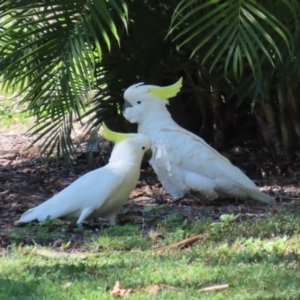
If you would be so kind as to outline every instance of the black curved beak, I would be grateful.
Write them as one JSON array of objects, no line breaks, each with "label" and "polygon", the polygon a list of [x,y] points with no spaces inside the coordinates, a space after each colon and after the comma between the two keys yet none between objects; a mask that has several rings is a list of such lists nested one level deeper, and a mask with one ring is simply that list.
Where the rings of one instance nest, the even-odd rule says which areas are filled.
[{"label": "black curved beak", "polygon": [[151,148],[147,150],[144,154],[144,160],[145,158],[148,162],[151,158],[153,153],[151,149]]},{"label": "black curved beak", "polygon": [[123,105],[123,114],[125,112],[126,108],[132,107],[132,106],[129,102],[125,101]]}]

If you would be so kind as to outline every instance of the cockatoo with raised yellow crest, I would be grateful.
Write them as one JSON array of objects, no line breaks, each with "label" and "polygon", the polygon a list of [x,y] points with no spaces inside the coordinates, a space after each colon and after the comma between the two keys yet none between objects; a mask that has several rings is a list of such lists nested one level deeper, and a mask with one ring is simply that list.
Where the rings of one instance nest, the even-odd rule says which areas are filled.
[{"label": "cockatoo with raised yellow crest", "polygon": [[140,83],[131,86],[125,90],[124,95],[125,102],[123,110],[123,114],[126,119],[132,123],[138,123],[138,132],[146,135],[151,138],[152,146],[152,155],[150,163],[157,175],[164,188],[170,193],[173,198],[178,199],[182,198],[191,194],[195,195],[200,194],[210,198],[217,198],[220,196],[225,196],[243,198],[250,198],[270,204],[276,201],[270,196],[261,192],[258,188],[241,170],[230,163],[231,162],[211,147],[200,137],[184,129],[175,123],[167,109],[168,99],[176,96],[182,86],[182,78],[174,84],[170,86],[162,87]]},{"label": "cockatoo with raised yellow crest", "polygon": [[111,225],[116,225],[116,217],[129,197],[130,192],[134,189],[139,179],[141,162],[145,152],[151,147],[151,142],[149,138],[142,134],[124,134],[111,131],[103,124],[103,137],[108,140],[116,143],[111,154],[108,164],[103,167],[89,172],[78,179],[53,197],[39,205],[25,212],[15,224],[17,225],[35,220],[44,221],[48,218],[53,219],[59,218],[76,221],[77,225],[81,228],[83,220],[99,217],[107,217]]}]

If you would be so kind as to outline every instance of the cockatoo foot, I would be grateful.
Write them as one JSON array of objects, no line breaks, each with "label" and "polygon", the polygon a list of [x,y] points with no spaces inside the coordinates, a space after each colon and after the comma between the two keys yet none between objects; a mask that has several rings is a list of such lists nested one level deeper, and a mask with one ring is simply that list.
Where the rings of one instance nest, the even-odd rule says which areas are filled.
[{"label": "cockatoo foot", "polygon": [[180,196],[173,199],[172,203],[177,204],[181,202],[181,200],[185,199],[186,197],[186,195],[182,195],[184,196]]},{"label": "cockatoo foot", "polygon": [[154,201],[155,203],[160,205],[163,204],[171,202],[167,200],[169,199],[165,199],[162,195],[155,195],[157,196],[153,196]]},{"label": "cockatoo foot", "polygon": [[77,228],[81,229],[82,227],[83,229],[83,224],[81,223],[76,223]]},{"label": "cockatoo foot", "polygon": [[181,204],[188,204],[183,200],[191,199],[196,201],[197,202],[208,202],[206,201],[211,199],[207,197],[202,195],[202,194],[198,196],[191,192],[187,192],[185,195],[174,198],[173,203],[176,204],[180,203]]}]

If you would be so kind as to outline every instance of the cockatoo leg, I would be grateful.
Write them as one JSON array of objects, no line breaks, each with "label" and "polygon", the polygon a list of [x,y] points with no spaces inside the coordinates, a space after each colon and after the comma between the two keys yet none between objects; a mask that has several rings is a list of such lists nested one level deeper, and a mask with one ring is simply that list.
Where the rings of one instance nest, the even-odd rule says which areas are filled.
[{"label": "cockatoo leg", "polygon": [[83,209],[81,213],[79,218],[76,223],[78,225],[76,226],[80,228],[82,227],[82,223],[93,211],[93,209],[89,207],[84,209]]},{"label": "cockatoo leg", "polygon": [[191,191],[187,192],[182,196],[180,196],[176,198],[174,198],[173,203],[178,203],[187,198],[187,199],[191,199],[195,200],[199,202],[202,200],[199,198],[191,192],[189,192]]},{"label": "cockatoo leg", "polygon": [[171,202],[174,203],[178,203],[185,198],[186,198],[186,195],[182,195],[184,196],[181,196],[174,198],[175,199]]},{"label": "cockatoo leg", "polygon": [[108,221],[109,219],[110,226],[115,226],[116,224],[116,214],[108,216]]}]

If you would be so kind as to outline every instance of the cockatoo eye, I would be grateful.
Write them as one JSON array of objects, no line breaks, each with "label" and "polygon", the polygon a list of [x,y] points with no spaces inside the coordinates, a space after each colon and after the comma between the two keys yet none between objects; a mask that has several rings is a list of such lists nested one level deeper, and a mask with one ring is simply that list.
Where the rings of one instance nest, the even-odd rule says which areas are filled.
[{"label": "cockatoo eye", "polygon": [[145,147],[143,145],[142,150],[145,150]]},{"label": "cockatoo eye", "polygon": [[137,104],[141,104],[141,101],[137,101]]}]

